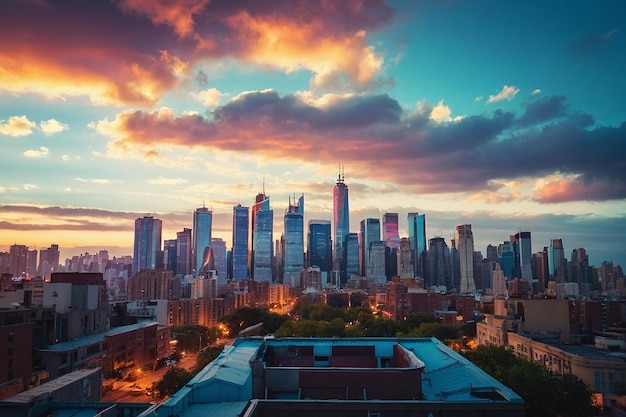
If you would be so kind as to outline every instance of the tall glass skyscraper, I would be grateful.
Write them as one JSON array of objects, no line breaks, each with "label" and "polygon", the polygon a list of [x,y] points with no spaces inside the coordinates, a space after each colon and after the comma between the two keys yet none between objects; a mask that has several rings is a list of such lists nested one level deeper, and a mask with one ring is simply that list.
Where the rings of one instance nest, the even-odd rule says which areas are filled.
[{"label": "tall glass skyscraper", "polygon": [[388,248],[397,249],[399,246],[400,241],[399,232],[399,218],[398,213],[384,213],[382,223],[382,239],[386,244]]},{"label": "tall glass skyscraper", "polygon": [[148,269],[156,269],[162,266],[157,264],[157,260],[160,254],[161,250],[162,221],[151,216],[143,216],[145,217],[135,219],[134,249],[133,254],[133,274],[141,270]]},{"label": "tall glass skyscraper", "polygon": [[183,277],[190,274],[192,269],[191,262],[192,264],[192,229],[184,228],[182,232],[177,232],[177,250],[177,267],[175,273],[177,277]]},{"label": "tall glass skyscraper", "polygon": [[[347,272],[345,268],[346,264],[343,259],[345,250],[345,245],[346,239],[349,233],[350,224],[349,215],[348,188],[344,181],[344,177],[343,172],[340,172],[335,186],[333,190],[333,241],[334,248],[333,253],[333,284],[342,288],[347,279]],[[357,271],[358,274],[358,236],[357,238]]]},{"label": "tall glass skyscraper", "polygon": [[195,210],[193,218],[193,241],[192,245],[193,261],[193,274],[196,276],[200,275],[203,266],[206,262],[208,247],[209,249],[212,236],[212,211],[203,206]]},{"label": "tall glass skyscraper", "polygon": [[219,238],[212,238],[210,246],[214,261],[216,271],[217,275],[218,286],[227,283],[227,255],[226,244],[223,239]]},{"label": "tall glass skyscraper", "polygon": [[372,243],[381,241],[380,224],[380,220],[375,218],[367,218],[362,220],[360,224],[361,242],[360,250],[361,270],[361,276],[369,276],[370,272],[370,255]]},{"label": "tall glass skyscraper", "polygon": [[248,279],[248,240],[249,218],[249,208],[243,206],[239,205],[233,207],[233,236],[232,240],[233,244],[232,251],[232,276],[233,280],[244,280]]},{"label": "tall glass skyscraper", "polygon": [[296,203],[292,204],[290,199],[288,208],[285,213],[284,220],[284,245],[283,254],[284,258],[283,267],[283,283],[292,285],[296,287],[300,287],[300,273],[304,266],[304,196],[302,195]]},{"label": "tall glass skyscraper", "polygon": [[533,281],[532,264],[532,255],[531,232],[519,232],[513,236],[512,241],[514,245],[515,259],[515,273],[518,278],[523,278],[531,282]]},{"label": "tall glass skyscraper", "polygon": [[357,233],[348,233],[345,242],[345,251],[344,255],[345,263],[343,267],[346,276],[346,280],[342,279],[341,284],[342,289],[345,284],[347,279],[353,275],[358,275],[359,273],[360,262],[359,261],[359,242]]},{"label": "tall glass skyscraper", "polygon": [[549,251],[549,269],[550,279],[555,281],[558,283],[562,283],[566,281],[566,268],[567,264],[564,252],[564,249],[562,239],[552,239],[550,244]]},{"label": "tall glass skyscraper", "polygon": [[257,282],[273,282],[272,270],[273,250],[273,210],[267,209],[256,211],[255,218],[254,247],[253,258],[253,279]]},{"label": "tall glass skyscraper", "polygon": [[331,222],[327,220],[310,220],[308,224],[308,267],[319,267],[322,277],[322,285],[324,286],[328,281],[328,275],[332,269],[332,245]]},{"label": "tall glass skyscraper", "polygon": [[476,293],[476,288],[474,278],[474,244],[473,235],[470,224],[456,226],[455,239],[460,268],[460,276],[459,293]]},{"label": "tall glass skyscraper", "polygon": [[435,237],[429,240],[428,263],[429,269],[427,286],[444,286],[448,289],[453,287],[451,272],[450,251],[443,237]]},{"label": "tall glass skyscraper", "polygon": [[[266,229],[268,226],[268,214],[264,215],[262,229],[261,233],[266,234],[258,239],[256,235],[258,227],[257,224],[258,212],[270,211],[270,198],[265,193],[265,189],[263,186],[263,191],[255,196],[255,202],[252,207],[251,212],[251,257],[250,261],[251,267],[251,277],[255,279],[256,268],[256,263],[255,258],[256,256],[258,241],[265,245],[268,238]],[[259,248],[262,254],[261,256],[270,256],[270,265],[271,263],[272,250],[271,245],[269,249],[265,246],[263,248]],[[259,268],[264,269],[268,259],[261,259],[259,262]],[[273,230],[273,220],[270,226]],[[269,235],[270,241],[272,240],[272,236]]]},{"label": "tall glass skyscraper", "polygon": [[408,213],[407,220],[408,218],[409,237],[411,249],[411,260],[413,265],[415,277],[424,277],[425,275],[424,267],[427,248],[426,243],[425,214],[413,213]]},{"label": "tall glass skyscraper", "polygon": [[177,264],[177,239],[169,239],[164,241],[163,247],[164,257],[164,269],[171,271],[175,273],[177,267],[176,262]]}]

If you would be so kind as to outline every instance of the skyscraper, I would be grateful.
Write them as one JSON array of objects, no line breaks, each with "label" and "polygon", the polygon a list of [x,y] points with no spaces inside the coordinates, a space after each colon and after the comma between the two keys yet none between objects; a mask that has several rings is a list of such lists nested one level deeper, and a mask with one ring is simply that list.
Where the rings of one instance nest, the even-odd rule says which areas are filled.
[{"label": "skyscraper", "polygon": [[207,251],[210,246],[212,235],[212,211],[202,205],[203,207],[198,208],[194,211],[193,220],[193,240],[192,244],[193,262],[193,272],[194,276],[200,275],[202,268],[206,261]]},{"label": "skyscraper", "polygon": [[292,285],[296,287],[300,287],[300,273],[304,267],[304,224],[303,220],[304,214],[304,196],[302,195],[298,200],[297,204],[290,201],[284,217],[284,250],[283,254],[284,258],[283,269],[283,283]]},{"label": "skyscraper", "polygon": [[310,220],[308,224],[308,266],[320,268],[322,283],[324,286],[328,281],[328,275],[332,269],[332,247],[331,222],[326,220]]},{"label": "skyscraper", "polygon": [[[265,188],[263,184],[263,191],[255,196],[255,202],[252,207],[250,217],[251,215],[251,257],[250,261],[251,267],[251,277],[255,279],[256,268],[255,263],[258,241],[265,246],[263,248],[259,248],[262,254],[261,256],[271,256],[272,253],[271,242],[270,245],[269,250],[266,246],[267,234],[267,227],[273,228],[273,217],[270,224],[268,224],[269,219],[267,212],[263,217],[263,225],[261,225],[261,231],[264,235],[257,239],[257,233],[258,227],[257,223],[258,213],[270,211],[270,198],[265,193]],[[265,269],[267,263],[267,259],[261,259],[259,262],[259,269]],[[269,238],[272,242],[273,234]],[[262,280],[268,280],[265,276]]]},{"label": "skyscraper", "polygon": [[552,239],[550,244],[549,251],[549,269],[550,279],[555,281],[558,283],[562,283],[566,281],[566,261],[562,239]]},{"label": "skyscraper", "polygon": [[399,246],[400,241],[399,232],[399,218],[398,213],[384,213],[382,223],[382,239],[386,244],[388,248],[397,249]]},{"label": "skyscraper", "polygon": [[272,272],[273,248],[273,210],[267,209],[257,211],[255,215],[254,232],[254,237],[253,268],[253,279],[257,282],[267,282],[271,283],[273,280]]},{"label": "skyscraper", "polygon": [[412,278],[414,273],[411,257],[411,251],[410,242],[409,238],[403,237],[400,241],[398,253],[398,264],[397,269],[398,273],[401,278]]},{"label": "skyscraper", "polygon": [[533,280],[532,265],[532,255],[531,232],[519,232],[510,238],[513,243],[515,258],[515,276],[519,278],[524,278],[530,282]]},{"label": "skyscraper", "polygon": [[414,277],[424,277],[425,273],[424,268],[424,261],[427,248],[426,243],[425,214],[413,213],[408,213],[407,220],[408,218],[409,237],[412,256],[412,262],[414,270]]},{"label": "skyscraper", "polygon": [[27,268],[28,247],[24,245],[19,245],[15,244],[10,246],[9,253],[9,273],[14,277],[18,277],[25,273]]},{"label": "skyscraper", "polygon": [[363,276],[369,276],[370,272],[370,254],[372,242],[377,242],[381,241],[380,220],[376,218],[366,218],[361,221],[360,226],[361,242],[360,246],[361,274]]},{"label": "skyscraper", "polygon": [[177,239],[169,239],[164,241],[163,246],[164,258],[164,262],[163,269],[175,272],[177,268]]},{"label": "skyscraper", "polygon": [[[345,271],[346,279],[354,275],[358,275],[360,266],[359,259],[359,248],[358,233],[348,233],[345,240],[345,248],[343,257],[344,261],[343,270]],[[341,281],[342,288],[345,283],[345,281]]]},{"label": "skyscraper", "polygon": [[386,283],[387,279],[385,272],[385,257],[386,243],[380,240],[370,242],[367,253],[368,258],[367,263],[367,277],[370,282],[378,284],[382,286]]},{"label": "skyscraper", "polygon": [[214,261],[216,272],[217,270],[217,280],[218,286],[227,283],[227,255],[226,244],[223,239],[219,238],[212,238],[210,246]]},{"label": "skyscraper", "polygon": [[444,286],[448,289],[453,287],[451,272],[450,254],[449,249],[443,237],[436,237],[429,239],[428,263],[429,269],[427,286]]},{"label": "skyscraper", "polygon": [[192,273],[192,267],[192,230],[184,227],[183,231],[177,232],[176,254],[177,258],[175,275],[181,278]]},{"label": "skyscraper", "polygon": [[248,242],[249,208],[243,206],[239,205],[233,207],[233,217],[232,260],[232,276],[233,280],[244,280],[248,279]]},{"label": "skyscraper", "polygon": [[133,274],[145,269],[156,269],[161,267],[158,263],[158,258],[160,257],[161,247],[162,221],[151,216],[145,216],[142,218],[136,218],[135,223],[134,248],[133,255]]},{"label": "skyscraper", "polygon": [[470,224],[456,226],[455,239],[460,268],[460,276],[459,293],[476,293],[476,288],[473,273],[474,268],[473,264],[474,256],[474,244],[473,235]]},{"label": "skyscraper", "polygon": [[[343,172],[340,172],[335,186],[333,190],[333,243],[334,247],[333,256],[333,283],[341,288],[347,279],[346,264],[343,259],[345,250],[346,239],[349,233],[350,224],[349,217],[348,186],[344,183],[344,177]],[[358,236],[357,238],[357,272],[358,274]]]}]

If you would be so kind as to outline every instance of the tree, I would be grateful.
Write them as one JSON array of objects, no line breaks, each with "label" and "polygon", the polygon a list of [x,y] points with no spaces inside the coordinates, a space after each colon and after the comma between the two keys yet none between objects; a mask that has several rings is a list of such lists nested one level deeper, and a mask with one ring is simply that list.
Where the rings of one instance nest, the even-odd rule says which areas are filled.
[{"label": "tree", "polygon": [[160,398],[174,394],[176,392],[186,384],[193,377],[192,373],[183,368],[172,366],[156,384],[155,387]]},{"label": "tree", "polygon": [[551,372],[539,364],[516,356],[510,348],[480,345],[473,351],[468,351],[464,353],[467,358],[482,369],[521,396],[528,405],[527,415],[541,417],[590,417],[600,414],[593,404],[593,394],[589,387],[575,375],[569,374],[560,376]]},{"label": "tree", "polygon": [[198,372],[204,368],[216,358],[217,358],[224,348],[224,344],[219,346],[213,346],[200,352],[196,359],[195,370]]}]

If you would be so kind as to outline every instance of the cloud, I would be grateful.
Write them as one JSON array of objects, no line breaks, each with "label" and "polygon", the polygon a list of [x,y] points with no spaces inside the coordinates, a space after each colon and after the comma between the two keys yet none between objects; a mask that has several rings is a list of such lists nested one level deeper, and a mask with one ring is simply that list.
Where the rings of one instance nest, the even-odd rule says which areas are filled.
[{"label": "cloud", "polygon": [[531,94],[533,96],[537,95],[541,93],[541,90],[540,89],[536,89],[532,91]]},{"label": "cloud", "polygon": [[40,188],[35,184],[29,183],[23,185],[23,189],[27,191],[38,189]]},{"label": "cloud", "polygon": [[383,183],[395,183],[406,193],[478,193],[485,190],[501,195],[483,194],[478,200],[503,201],[531,199],[529,192],[493,185],[517,179],[543,177],[554,174],[578,176],[589,184],[602,182],[613,185],[613,190],[603,186],[592,196],[596,200],[626,198],[626,170],[622,139],[626,136],[626,123],[616,127],[596,127],[590,115],[568,111],[565,96],[542,97],[525,103],[519,113],[497,109],[489,114],[470,116],[445,123],[434,121],[449,118],[447,106],[422,101],[411,111],[402,109],[398,102],[385,95],[334,94],[317,97],[310,94],[280,95],[273,90],[245,92],[216,109],[208,116],[177,114],[171,109],[163,108],[153,112],[130,110],[117,114],[113,120],[106,119],[93,124],[99,133],[111,138],[107,146],[107,156],[118,158],[151,158],[160,163],[166,163],[175,149],[203,149],[208,152],[226,152],[243,158],[251,154],[273,163],[301,161],[334,160],[349,165],[355,177],[374,179]]},{"label": "cloud", "polygon": [[36,126],[36,123],[32,122],[24,115],[20,116],[13,116],[9,118],[7,122],[3,120],[0,121],[0,134],[8,136],[16,137],[25,136],[32,134],[33,130]]},{"label": "cloud", "polygon": [[0,27],[11,36],[0,37],[0,91],[18,95],[30,93],[40,94],[48,98],[89,97],[92,103],[99,105],[129,105],[147,107],[156,106],[164,94],[186,83],[196,74],[204,74],[202,66],[219,59],[228,59],[240,66],[288,72],[305,71],[311,74],[311,86],[323,90],[338,88],[363,91],[392,83],[383,74],[384,57],[368,39],[368,34],[385,28],[394,19],[394,10],[383,2],[362,0],[344,2],[279,0],[261,5],[256,1],[200,0],[167,1],[135,0],[100,1],[89,2],[79,1],[53,2],[0,2]]},{"label": "cloud", "polygon": [[204,90],[197,93],[192,93],[192,96],[208,108],[215,108],[219,106],[220,100],[225,94],[214,88]]},{"label": "cloud", "polygon": [[61,132],[68,129],[70,127],[66,124],[58,121],[54,119],[49,119],[48,121],[44,121],[40,122],[39,126],[40,130],[44,132],[45,135],[50,135]]},{"label": "cloud", "polygon": [[487,104],[497,102],[504,100],[512,100],[517,94],[520,90],[517,87],[505,85],[500,92],[495,95],[490,95],[487,101]]},{"label": "cloud", "polygon": [[24,156],[28,158],[44,158],[50,155],[48,154],[50,153],[48,148],[44,146],[42,146],[37,150],[28,150],[23,153]]},{"label": "cloud", "polygon": [[537,181],[536,187],[533,191],[533,200],[542,203],[559,203],[575,201],[600,201],[614,199],[622,199],[626,194],[626,184],[619,184],[603,179],[592,179],[587,181],[581,176],[559,176],[555,175]]}]

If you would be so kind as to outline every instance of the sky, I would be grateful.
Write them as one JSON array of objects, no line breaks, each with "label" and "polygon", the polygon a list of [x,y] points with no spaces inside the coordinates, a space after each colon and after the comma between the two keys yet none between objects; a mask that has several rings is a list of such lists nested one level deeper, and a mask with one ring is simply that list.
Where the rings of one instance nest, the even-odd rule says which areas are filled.
[{"label": "sky", "polygon": [[503,242],[519,231],[531,231],[533,251],[540,251],[554,239],[562,239],[568,259],[572,249],[585,248],[593,266],[609,260],[626,267],[626,11],[623,0],[495,1],[274,0],[268,3],[252,0],[4,0],[0,2],[0,252],[17,242],[39,250],[58,243],[63,257],[106,249],[111,256],[132,255],[134,219],[150,214],[163,220],[163,239],[173,239],[182,228],[191,228],[193,210],[204,205],[214,212],[213,236],[232,244],[232,206],[251,206],[260,191],[269,195],[275,218],[275,240],[283,233],[283,214],[291,199],[305,195],[305,219],[332,219],[332,191],[341,170],[349,190],[351,231],[357,232],[361,219],[399,212],[401,236],[408,236],[406,213],[425,213],[427,238],[442,236],[449,241],[457,224],[472,224],[476,251]]}]

